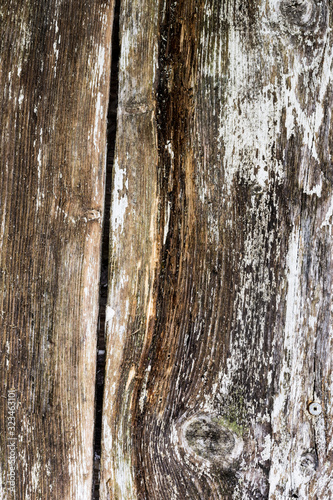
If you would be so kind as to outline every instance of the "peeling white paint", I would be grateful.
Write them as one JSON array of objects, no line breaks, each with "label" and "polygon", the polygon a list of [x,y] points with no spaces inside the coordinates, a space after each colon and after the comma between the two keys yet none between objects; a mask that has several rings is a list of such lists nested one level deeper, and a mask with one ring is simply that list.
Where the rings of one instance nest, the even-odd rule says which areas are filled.
[{"label": "peeling white paint", "polygon": [[[229,49],[229,71],[230,75],[227,93],[227,102],[220,117],[219,139],[221,143],[221,148],[225,146],[225,163],[224,167],[227,192],[230,192],[235,174],[239,171],[246,181],[256,184],[262,189],[267,189],[269,180],[269,174],[268,170],[272,160],[271,155],[271,149],[276,139],[277,127],[276,119],[280,115],[273,97],[275,89],[274,85],[270,83],[254,94],[251,99],[245,99],[246,106],[241,105],[245,96],[251,90],[248,73],[249,55],[243,46],[241,33],[233,28],[230,32]],[[284,175],[282,165],[275,163],[275,173],[282,179]],[[239,107],[240,111],[236,112]]]}]

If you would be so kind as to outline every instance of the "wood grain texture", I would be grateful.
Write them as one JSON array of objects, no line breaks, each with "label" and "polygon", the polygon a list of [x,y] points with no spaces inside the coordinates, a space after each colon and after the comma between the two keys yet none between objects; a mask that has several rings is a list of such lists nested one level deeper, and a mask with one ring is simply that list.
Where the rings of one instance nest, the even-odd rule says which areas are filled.
[{"label": "wood grain texture", "polygon": [[[332,6],[329,1],[295,0],[198,0],[147,0],[141,9],[139,2],[122,2],[120,89],[111,232],[111,261],[102,468],[102,499],[273,499],[294,498],[327,500],[333,497],[332,468],[333,451],[332,406],[332,225],[333,221],[332,174]],[[321,415],[311,416],[307,405],[314,400],[321,404]]]},{"label": "wood grain texture", "polygon": [[[0,205],[1,327],[1,369],[2,391],[0,419],[1,469],[0,495],[1,499],[91,499],[93,452],[94,403],[100,250],[105,178],[106,119],[109,88],[111,37],[113,1],[32,1],[9,0],[0,4],[0,55],[1,81],[0,114],[1,201]],[[10,388],[16,391],[15,430],[16,444],[14,497],[6,485],[9,463],[8,405],[7,392]]]}]

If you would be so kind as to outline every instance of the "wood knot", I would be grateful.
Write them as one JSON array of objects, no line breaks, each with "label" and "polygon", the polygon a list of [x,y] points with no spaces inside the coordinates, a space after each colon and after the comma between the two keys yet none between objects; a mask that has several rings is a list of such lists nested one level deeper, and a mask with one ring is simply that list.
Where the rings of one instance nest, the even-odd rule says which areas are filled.
[{"label": "wood knot", "polygon": [[318,459],[317,454],[313,451],[308,451],[310,452],[306,452],[301,456],[299,465],[301,473],[304,478],[310,478],[314,473],[318,466]]},{"label": "wood knot", "polygon": [[127,101],[123,107],[125,114],[130,115],[136,115],[145,114],[152,111],[153,107],[151,103],[144,99],[143,100],[137,99],[133,100],[131,100]]},{"label": "wood knot", "polygon": [[96,221],[101,222],[102,218],[101,212],[97,210],[91,209],[92,210],[87,210],[84,214],[83,218],[85,222],[93,221],[98,220]]},{"label": "wood knot", "polygon": [[192,453],[199,457],[208,461],[212,464],[224,469],[229,469],[235,464],[241,453],[243,448],[243,442],[241,438],[228,424],[225,420],[218,416],[214,415],[201,414],[194,417],[185,423],[183,429],[183,434],[185,439],[185,443]]},{"label": "wood knot", "polygon": [[307,27],[308,25],[313,23],[313,21],[316,17],[317,9],[316,5],[313,0],[284,0],[281,2],[280,9],[282,14],[290,24],[291,23],[295,25]]},{"label": "wood knot", "polygon": [[326,1],[302,0],[281,0],[279,6],[280,15],[283,17],[283,23],[287,28],[290,35],[305,36],[310,38],[308,42],[316,40],[318,42],[325,33],[328,25],[328,11]]}]

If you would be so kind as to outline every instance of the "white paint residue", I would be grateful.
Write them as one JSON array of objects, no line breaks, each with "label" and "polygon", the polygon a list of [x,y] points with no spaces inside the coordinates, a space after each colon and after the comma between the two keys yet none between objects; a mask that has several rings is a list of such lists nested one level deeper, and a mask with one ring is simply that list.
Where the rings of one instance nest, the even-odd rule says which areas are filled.
[{"label": "white paint residue", "polygon": [[135,22],[123,32],[122,36],[122,40],[120,60],[120,69],[125,70],[129,64],[132,65],[132,61],[130,57],[130,51],[133,50],[133,41],[136,40],[139,33],[138,23],[140,23]]},{"label": "white paint residue", "polygon": [[[281,369],[279,381],[279,391],[274,400],[271,422],[273,434],[278,435],[285,429],[285,418],[286,405],[291,399],[294,409],[299,398],[294,391],[302,385],[299,379],[299,372],[302,368],[302,364],[297,363],[297,337],[299,316],[301,311],[301,299],[299,283],[301,270],[300,255],[300,238],[299,229],[295,227],[291,236],[286,263],[288,272],[288,290],[286,300],[286,315],[284,339],[284,356]],[[292,488],[290,483],[291,475],[286,473],[286,457],[288,457],[292,446],[292,440],[290,434],[293,429],[289,429],[282,440],[275,441],[272,448],[270,476],[270,492],[275,492],[276,488],[283,477],[288,477],[288,491]]]},{"label": "white paint residue", "polygon": [[304,192],[309,195],[313,195],[314,194],[318,196],[316,197],[321,197],[323,181],[322,183],[322,175],[320,178],[320,181],[314,186],[310,188],[308,184],[308,182],[305,182],[303,189]]},{"label": "white paint residue", "polygon": [[36,205],[36,209],[38,210],[41,200],[40,186],[41,178],[42,158],[42,151],[43,150],[39,149],[37,159],[37,190]]},{"label": "white paint residue", "polygon": [[108,306],[106,308],[106,318],[105,316],[106,323],[108,323],[112,320],[115,315],[115,311],[112,307]]},{"label": "white paint residue", "polygon": [[165,150],[166,148],[172,160],[174,159],[174,152],[172,148],[172,144],[171,141],[167,141],[166,145],[165,146]]},{"label": "white paint residue", "polygon": [[120,428],[117,441],[117,462],[116,475],[116,482],[120,492],[120,499],[129,499],[135,490],[132,474],[133,470],[131,462],[129,458],[127,460],[124,456],[124,452],[122,447],[122,443],[127,439],[122,435],[122,426],[119,426]]},{"label": "white paint residue", "polygon": [[[220,119],[219,139],[225,148],[224,161],[225,180],[227,192],[230,191],[235,174],[239,171],[245,180],[254,184],[262,189],[266,189],[269,182],[268,169],[272,160],[271,146],[275,143],[277,126],[276,121],[276,105],[272,97],[275,87],[271,82],[261,90],[255,91],[250,87],[254,83],[249,81],[248,69],[249,65],[249,55],[242,43],[242,34],[234,28],[230,32],[229,49],[230,73],[226,107],[222,111]],[[283,177],[282,165],[276,164],[275,171],[279,177]],[[220,58],[216,64],[222,64]],[[251,91],[251,100],[247,97]]]},{"label": "white paint residue", "polygon": [[114,165],[114,182],[113,191],[112,214],[111,219],[112,223],[112,227],[114,232],[119,230],[119,227],[122,231],[124,222],[126,210],[128,206],[128,200],[127,196],[126,191],[128,187],[128,180],[126,177],[126,170],[119,167],[118,158],[116,158]]},{"label": "white paint residue", "polygon": [[[54,73],[54,77],[56,76],[57,66],[59,55],[59,49],[58,47],[60,43],[61,39],[61,34],[59,34],[58,39],[59,40],[55,40],[53,44],[53,49],[55,56],[54,67],[53,69]],[[57,22],[56,20],[55,31],[55,35],[56,35],[58,31],[58,27]]]},{"label": "white paint residue", "polygon": [[322,228],[326,226],[330,226],[332,225],[333,217],[333,196],[331,199],[330,205],[328,209],[324,220],[321,225]]},{"label": "white paint residue", "polygon": [[8,89],[8,99],[10,100],[12,97],[12,85],[11,70],[8,74],[8,82],[9,80]]},{"label": "white paint residue", "polygon": [[94,145],[98,152],[99,152],[100,127],[101,121],[103,118],[103,106],[101,102],[102,102],[102,96],[100,92],[98,92],[97,96],[96,105],[95,118],[94,133],[94,137],[93,139]]},{"label": "white paint residue", "polygon": [[56,40],[53,44],[53,49],[56,57],[55,58],[55,67],[58,59],[59,51],[57,47],[57,43]]},{"label": "white paint residue", "polygon": [[[304,155],[300,155],[301,160],[299,181],[306,193],[321,196],[321,180],[315,187],[307,185],[309,153],[314,160],[320,161],[316,145],[318,135],[324,119],[325,101],[332,76],[333,50],[326,33],[325,50],[323,56],[318,52],[318,57],[313,57],[310,62],[295,51],[291,53],[289,62],[290,72],[282,76],[282,82],[268,81],[266,86],[256,89],[254,85],[254,77],[249,70],[251,64],[255,67],[255,53],[249,53],[249,48],[243,46],[241,31],[231,28],[229,33],[228,46],[229,53],[227,101],[221,110],[219,136],[221,148],[225,147],[225,181],[229,192],[235,173],[239,172],[244,179],[258,184],[264,190],[269,180],[268,166],[272,167],[272,148],[282,127],[286,128],[287,139],[291,138],[296,129],[301,132]],[[227,48],[222,46],[223,37],[215,37],[210,54],[202,63],[204,74],[218,81],[225,70],[221,55]],[[311,72],[317,73],[320,84],[317,101],[313,107],[306,106],[299,99],[300,76]],[[265,3],[262,7],[262,34],[270,40],[275,33],[271,22],[283,30],[283,22],[278,2],[271,0],[269,9]],[[282,163],[274,165],[274,169],[280,179],[285,175]],[[267,53],[267,66],[276,64],[275,53]],[[207,30],[209,31],[210,16],[207,10],[206,15]],[[203,33],[202,43],[206,43],[207,33]],[[309,98],[314,90],[309,87]],[[229,19],[232,27],[235,20]],[[205,198],[204,193],[200,193],[200,198]],[[266,18],[266,8],[270,19]],[[281,121],[285,112],[285,121]],[[261,75],[265,79],[265,71]],[[286,34],[286,41],[290,40]],[[274,102],[273,95],[277,96]],[[229,14],[225,13],[227,19]]]},{"label": "white paint residue", "polygon": [[292,349],[297,322],[297,319],[300,312],[299,308],[300,304],[299,290],[298,286],[300,270],[299,265],[299,253],[300,247],[299,234],[299,230],[297,227],[292,234],[287,257],[288,281],[288,292],[286,302],[287,307],[286,314],[285,339],[285,348],[289,351]]},{"label": "white paint residue", "polygon": [[20,89],[19,97],[18,100],[19,106],[21,106],[24,99],[24,96],[23,89]]},{"label": "white paint residue", "polygon": [[128,375],[128,379],[126,384],[125,391],[129,391],[128,390],[132,381],[135,376],[136,372],[135,366],[132,366],[130,370]]},{"label": "white paint residue", "polygon": [[[5,239],[4,237],[5,235],[5,226],[6,218],[5,214],[7,213],[8,190],[6,188],[4,195],[2,199],[2,214],[1,227],[0,246],[0,251],[1,253],[2,249]],[[5,167],[7,176],[8,174],[8,161],[6,161],[6,165]]]},{"label": "white paint residue", "polygon": [[58,206],[56,209],[57,214],[60,213],[63,215],[64,219],[64,220],[68,219],[68,221],[74,224],[77,222],[78,222],[79,218],[77,219],[71,216],[68,216],[68,214],[65,210]]},{"label": "white paint residue", "polygon": [[[298,99],[299,74],[302,74],[303,66],[301,62],[295,59],[293,72],[290,74],[285,76],[285,81],[283,88],[285,93],[286,113],[286,119],[285,124],[287,131],[287,140],[294,134],[294,130],[296,122],[303,133],[303,145],[306,146],[316,160],[319,160],[316,148],[316,135],[322,122],[323,114],[322,109],[323,103],[318,102],[314,112],[309,115],[307,110],[302,108],[302,106]],[[288,79],[289,85],[286,84]]]},{"label": "white paint residue", "polygon": [[264,461],[269,460],[271,455],[271,451],[272,443],[271,437],[269,434],[265,436],[265,445],[263,450],[261,454],[261,459]]},{"label": "white paint residue", "polygon": [[98,62],[98,75],[101,80],[102,75],[103,75],[105,60],[105,47],[101,45],[100,47],[99,45]]},{"label": "white paint residue", "polygon": [[147,386],[149,374],[151,370],[151,365],[148,365],[147,369],[146,369],[143,382],[139,400],[139,407],[142,414],[144,407],[147,395]]},{"label": "white paint residue", "polygon": [[[233,389],[233,381],[241,369],[249,362],[244,355],[244,346],[248,345],[248,337],[251,332],[248,325],[252,323],[256,333],[256,345],[251,347],[257,350],[257,360],[258,372],[253,372],[254,380],[259,381],[260,374],[259,367],[268,361],[264,358],[265,324],[265,315],[253,310],[252,304],[254,287],[260,293],[263,303],[269,303],[272,297],[272,292],[275,288],[275,281],[269,273],[269,268],[263,260],[263,254],[266,253],[266,258],[269,263],[273,251],[274,245],[274,231],[269,231],[270,211],[265,195],[262,195],[261,204],[257,209],[253,208],[252,217],[258,221],[247,234],[244,243],[242,258],[242,267],[240,271],[240,281],[235,305],[236,321],[231,331],[230,346],[230,355],[227,360],[227,369],[222,369],[219,375],[219,393],[222,399],[229,396]],[[258,281],[253,283],[253,274],[247,271],[247,268],[258,269]],[[261,418],[267,417],[264,413]]]},{"label": "white paint residue", "polygon": [[37,453],[37,457],[36,461],[32,467],[31,474],[31,482],[32,490],[33,492],[37,492],[38,490],[40,475],[41,467],[41,462],[40,457],[38,451]]},{"label": "white paint residue", "polygon": [[[45,467],[45,469],[47,477],[50,477],[52,472],[51,461],[49,460]],[[50,489],[52,487],[51,483],[50,485]]]}]

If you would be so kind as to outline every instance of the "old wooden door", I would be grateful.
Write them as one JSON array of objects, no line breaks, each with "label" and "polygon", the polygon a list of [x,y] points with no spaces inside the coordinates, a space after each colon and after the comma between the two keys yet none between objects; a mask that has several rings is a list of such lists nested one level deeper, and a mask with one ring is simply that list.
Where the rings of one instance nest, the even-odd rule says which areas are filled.
[{"label": "old wooden door", "polygon": [[[3,0],[0,7],[1,102],[0,131],[1,182],[0,186],[1,346],[1,499],[92,499],[94,412],[98,313],[106,325],[106,349],[100,473],[94,498],[127,500],[230,499],[333,499],[332,358],[333,201],[332,192],[332,3],[328,0],[122,0],[114,2],[98,0]],[[99,293],[102,228],[105,210],[106,134],[110,82],[112,26],[119,36],[119,75],[113,64],[111,93],[117,90],[117,115],[114,158],[112,137],[108,145],[112,165],[110,221],[108,300],[104,311]]]}]

